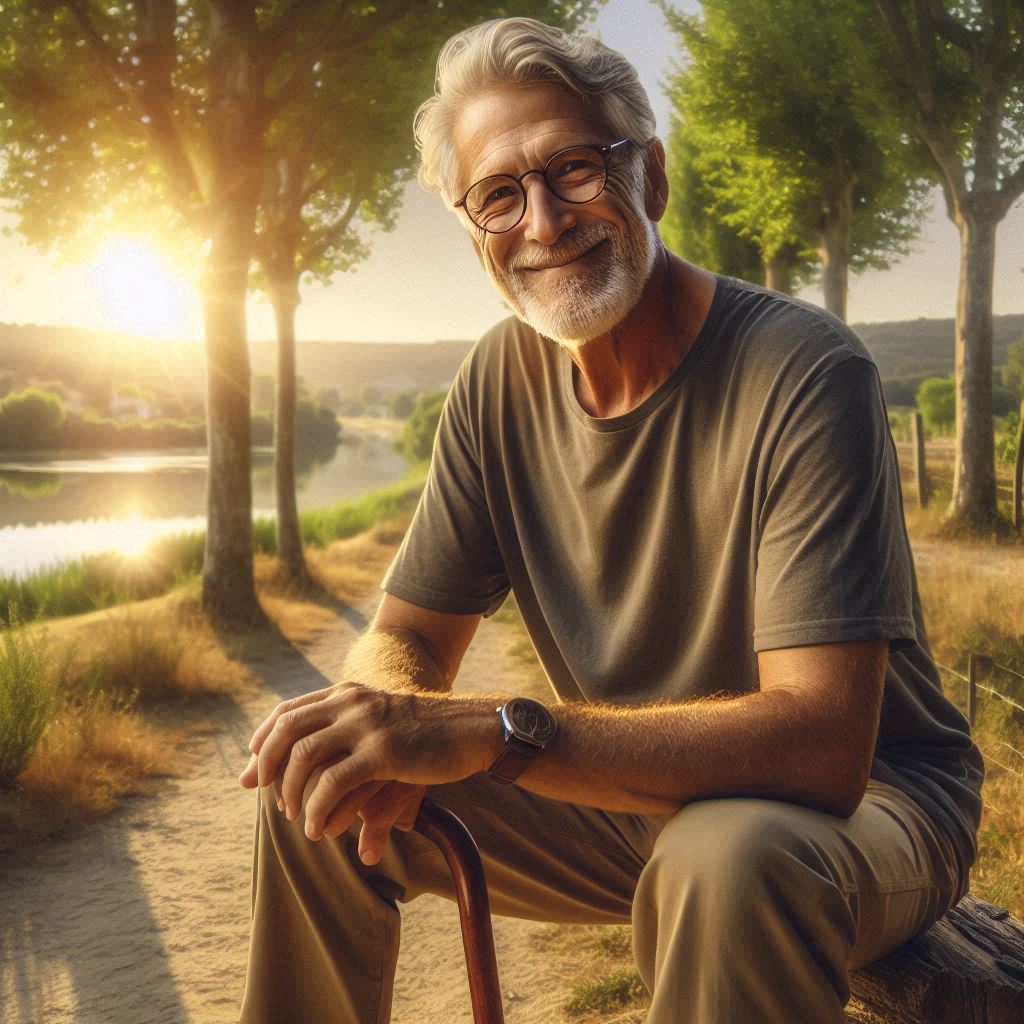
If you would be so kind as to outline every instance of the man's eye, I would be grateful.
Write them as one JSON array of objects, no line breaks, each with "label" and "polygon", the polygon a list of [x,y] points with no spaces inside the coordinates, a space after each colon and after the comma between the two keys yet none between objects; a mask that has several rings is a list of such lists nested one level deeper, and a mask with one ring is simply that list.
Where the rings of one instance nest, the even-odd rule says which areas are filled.
[{"label": "man's eye", "polygon": [[509,185],[504,185],[488,190],[481,203],[481,208],[486,208],[490,205],[503,203],[513,199],[516,195],[516,189]]},{"label": "man's eye", "polygon": [[573,183],[585,181],[604,173],[603,163],[589,156],[574,155],[558,162],[551,175],[556,181]]}]

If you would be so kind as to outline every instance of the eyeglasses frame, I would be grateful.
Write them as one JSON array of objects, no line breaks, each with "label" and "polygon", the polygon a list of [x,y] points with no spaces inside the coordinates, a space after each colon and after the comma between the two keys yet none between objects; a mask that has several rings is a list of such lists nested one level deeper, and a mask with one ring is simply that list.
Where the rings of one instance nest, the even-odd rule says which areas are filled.
[{"label": "eyeglasses frame", "polygon": [[[502,234],[512,230],[521,222],[526,212],[528,196],[522,181],[531,174],[540,174],[548,188],[560,201],[576,205],[584,205],[597,199],[606,189],[610,160],[613,152],[623,145],[634,144],[632,139],[626,138],[613,143],[604,145],[594,144],[585,144],[569,146],[557,151],[549,157],[543,168],[529,169],[519,176],[500,173],[486,176],[470,185],[462,197],[453,204],[453,208],[464,208],[471,223],[488,234]],[[547,178],[547,170],[556,159],[566,153],[580,149],[585,149],[597,152],[601,156],[605,170],[605,179],[600,191],[591,198],[584,200],[565,199],[554,190]],[[466,203],[469,193],[480,184],[491,178],[505,178],[515,181],[523,197],[522,208],[518,218],[510,226],[499,231],[493,231],[477,223],[469,213]]]}]

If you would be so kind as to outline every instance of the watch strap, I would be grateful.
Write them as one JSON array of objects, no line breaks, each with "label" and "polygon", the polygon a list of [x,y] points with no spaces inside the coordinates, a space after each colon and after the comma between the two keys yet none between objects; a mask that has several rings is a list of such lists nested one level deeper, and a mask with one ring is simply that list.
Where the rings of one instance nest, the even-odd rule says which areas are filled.
[{"label": "watch strap", "polygon": [[490,777],[499,784],[510,785],[514,783],[522,773],[532,762],[540,752],[542,748],[522,743],[517,743],[513,737],[506,747],[493,763],[488,770]]}]

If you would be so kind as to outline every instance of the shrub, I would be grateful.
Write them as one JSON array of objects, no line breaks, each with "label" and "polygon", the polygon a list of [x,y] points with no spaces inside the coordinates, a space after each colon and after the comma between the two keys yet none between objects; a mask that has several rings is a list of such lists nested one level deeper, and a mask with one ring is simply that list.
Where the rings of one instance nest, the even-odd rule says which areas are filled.
[{"label": "shrub", "polygon": [[54,393],[35,388],[27,388],[21,391],[10,394],[0,402],[0,448],[20,450],[43,449],[56,446],[66,413],[60,397]]},{"label": "shrub", "polygon": [[27,765],[57,708],[57,691],[54,674],[47,652],[45,634],[30,631],[17,624],[3,628],[0,634],[0,789],[9,789]]},{"label": "shrub", "polygon": [[930,378],[922,382],[917,392],[917,405],[921,413],[926,428],[930,431],[941,432],[955,423],[955,384],[952,377]]},{"label": "shrub", "polygon": [[401,436],[396,444],[396,448],[409,459],[414,462],[429,459],[446,395],[443,391],[420,394],[411,414],[404,424]]}]

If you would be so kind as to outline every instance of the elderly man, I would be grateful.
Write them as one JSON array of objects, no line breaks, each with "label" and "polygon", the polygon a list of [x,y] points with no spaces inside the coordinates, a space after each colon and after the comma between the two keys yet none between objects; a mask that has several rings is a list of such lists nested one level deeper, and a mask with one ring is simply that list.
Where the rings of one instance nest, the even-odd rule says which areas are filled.
[{"label": "elderly man", "polygon": [[[592,38],[575,38],[526,19],[480,25],[448,41],[439,58],[436,93],[416,115],[423,177],[459,215],[490,278],[517,315],[488,332],[465,361],[448,395],[425,491],[408,534],[382,585],[386,592],[371,628],[355,646],[342,683],[281,704],[257,730],[242,785],[261,788],[252,946],[242,1021],[386,1022],[399,938],[399,902],[452,888],[439,854],[410,827],[425,788],[464,819],[480,845],[496,912],[553,921],[632,922],[636,961],[653,998],[649,1019],[656,1024],[840,1023],[849,969],[881,955],[933,921],[964,893],[975,848],[982,766],[964,719],[943,696],[925,636],[902,513],[897,467],[875,367],[861,342],[841,323],[809,305],[696,268],[665,249],[655,228],[666,207],[665,153],[632,65]],[[451,697],[450,686],[480,620],[513,591],[557,698],[549,706],[508,695]]]}]

